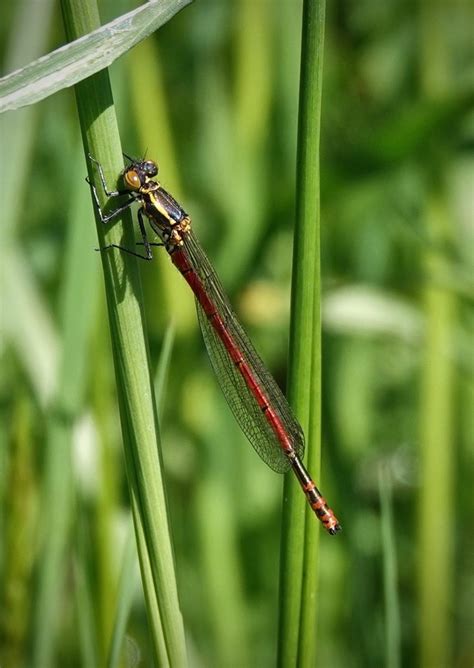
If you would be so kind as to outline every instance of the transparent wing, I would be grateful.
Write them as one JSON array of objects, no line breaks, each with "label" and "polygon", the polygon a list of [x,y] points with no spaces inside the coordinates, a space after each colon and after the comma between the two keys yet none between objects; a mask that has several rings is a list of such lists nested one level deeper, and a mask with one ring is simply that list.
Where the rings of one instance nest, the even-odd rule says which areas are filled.
[{"label": "transparent wing", "polygon": [[[283,473],[290,469],[290,465],[275,434],[256,400],[205,313],[196,295],[196,306],[201,329],[208,354],[224,395],[239,425],[263,461],[276,472]],[[228,331],[266,396],[267,401],[281,420],[297,454],[302,459],[304,452],[304,438],[302,430],[291,410],[287,401],[276,382],[265,366],[249,339],[240,325],[230,305],[217,276],[198,241],[191,232],[185,235],[183,249],[187,254],[189,262],[202,282],[207,294],[225,324]]]}]

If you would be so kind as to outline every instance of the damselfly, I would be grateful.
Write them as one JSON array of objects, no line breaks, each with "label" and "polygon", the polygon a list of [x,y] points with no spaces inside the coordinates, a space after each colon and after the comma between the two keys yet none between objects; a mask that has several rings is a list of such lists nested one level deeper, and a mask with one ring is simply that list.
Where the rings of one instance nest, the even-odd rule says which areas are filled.
[{"label": "damselfly", "polygon": [[[98,215],[102,223],[108,223],[136,202],[141,204],[138,213],[138,222],[145,254],[141,254],[116,244],[106,246],[100,250],[116,248],[146,260],[152,260],[152,246],[163,246],[193,291],[202,333],[211,362],[225,397],[238,423],[257,452],[266,464],[279,474],[293,469],[311,507],[328,532],[334,536],[340,529],[340,525],[303,464],[304,438],[302,430],[282,392],[260,358],[240,324],[207,257],[192,231],[190,218],[180,205],[157,181],[158,165],[150,160],[136,160],[124,155],[131,162],[121,173],[122,189],[112,191],[108,190],[102,167],[95,159],[89,156],[96,165],[105,194],[112,199],[126,195],[128,199],[108,214],[102,211],[95,187],[90,183]],[[159,243],[150,242],[147,236],[144,215],[160,239]]]}]

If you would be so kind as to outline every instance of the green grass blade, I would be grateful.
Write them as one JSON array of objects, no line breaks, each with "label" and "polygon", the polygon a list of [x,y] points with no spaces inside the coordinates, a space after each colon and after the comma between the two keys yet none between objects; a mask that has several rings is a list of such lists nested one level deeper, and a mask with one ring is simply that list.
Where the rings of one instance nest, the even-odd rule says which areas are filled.
[{"label": "green grass blade", "polygon": [[[456,486],[455,473],[457,426],[455,422],[456,396],[456,375],[452,358],[458,314],[457,296],[443,285],[444,262],[447,248],[459,243],[453,221],[449,198],[449,180],[436,163],[427,172],[429,187],[425,205],[424,220],[428,240],[422,257],[425,280],[423,295],[426,331],[421,369],[419,421],[420,448],[419,461],[419,495],[417,545],[418,568],[417,572],[419,625],[418,630],[419,656],[418,665],[424,668],[454,665],[452,653],[455,645],[452,608],[457,604],[453,574],[456,570],[455,560]],[[435,0],[429,8],[419,2],[420,59],[420,85],[427,98],[434,102],[446,99],[455,88],[452,81],[450,43],[445,25],[446,5],[440,0]]]},{"label": "green grass blade", "polygon": [[[434,251],[428,250],[425,257],[428,280],[432,283],[425,287],[426,336],[421,384],[420,427],[420,480],[418,528],[418,572],[420,628],[419,640],[421,660],[420,665],[426,668],[433,665],[449,665],[452,642],[452,600],[454,596],[452,579],[454,543],[453,520],[456,516],[454,501],[454,387],[455,373],[450,351],[454,341],[454,325],[456,321],[456,301],[453,294],[437,285],[437,278],[442,270],[442,258]],[[435,239],[449,233],[450,219],[441,198],[433,195],[427,206],[427,224]],[[438,490],[442,491],[441,501],[433,506],[433,498]]]},{"label": "green grass blade", "polygon": [[400,613],[398,593],[398,580],[397,557],[395,539],[395,530],[393,518],[393,506],[391,482],[389,471],[381,466],[379,473],[379,491],[381,507],[381,519],[384,577],[385,617],[385,637],[386,645],[385,662],[386,668],[397,668],[401,667],[400,620]]},{"label": "green grass blade", "polygon": [[[33,645],[33,661],[36,666],[50,665],[53,659],[60,605],[60,597],[65,575],[65,558],[72,511],[72,482],[71,459],[72,432],[75,420],[81,408],[86,379],[87,346],[95,312],[93,295],[97,294],[97,274],[94,264],[94,257],[90,250],[93,236],[91,230],[82,230],[88,206],[87,193],[78,192],[72,204],[68,240],[65,254],[63,286],[61,297],[61,330],[63,343],[57,388],[47,416],[48,436],[43,455],[45,459],[41,506],[41,515],[48,518],[47,530],[44,534],[41,556],[38,572],[38,587],[35,603],[35,615]],[[74,171],[79,177],[79,160]]]},{"label": "green grass blade", "polygon": [[[141,287],[137,259],[123,253],[103,252],[102,257],[110,327],[127,472],[143,577],[148,574],[152,575],[143,579],[152,639],[158,665],[187,665],[183,624],[180,612],[160,460],[158,455],[159,435],[146,344],[144,336]],[[108,74],[104,70],[76,86],[76,97],[85,148],[102,163],[107,180],[112,185],[123,165],[119,138]],[[91,1],[86,3],[78,0],[63,0],[62,7],[68,38],[75,39],[96,29],[100,24],[96,5]],[[131,214],[122,216],[125,225],[117,224],[112,226],[105,241],[104,226],[98,223],[99,246],[115,243],[131,248],[135,247]],[[89,175],[99,187],[97,173],[89,166]]]},{"label": "green grass blade", "polygon": [[98,630],[94,613],[93,588],[88,577],[85,523],[80,519],[75,527],[76,533],[76,558],[74,562],[74,579],[76,599],[77,623],[77,634],[82,668],[94,668],[102,663],[99,660],[99,652],[97,640]]},{"label": "green grass blade", "polygon": [[[25,259],[23,251],[16,245],[15,229],[24,211],[18,193],[24,191],[32,168],[31,158],[35,141],[36,109],[32,108],[0,117],[0,151],[3,156],[15,156],[15,169],[11,169],[10,160],[0,160],[0,178],[2,198],[2,242],[0,268],[1,333],[10,341],[30,380],[40,405],[45,406],[53,394],[56,380],[58,349],[57,333],[45,301],[35,282],[34,275]],[[13,18],[13,29],[5,49],[5,68],[14,68],[35,57],[46,48],[50,26],[52,11],[52,0],[41,3],[24,0],[17,4]]]},{"label": "green grass blade", "polygon": [[158,414],[161,415],[163,410],[165,390],[166,390],[167,382],[174,342],[175,332],[174,327],[171,323],[166,330],[155,375],[154,384],[156,402]]},{"label": "green grass blade", "polygon": [[[15,170],[11,169],[8,160],[0,160],[0,182],[2,186],[2,248],[9,239],[9,234],[14,230],[20,217],[24,212],[19,200],[18,193],[23,191],[26,186],[28,175],[33,168],[31,158],[34,146],[37,115],[38,109],[33,107],[13,114],[5,114],[0,117],[0,151],[3,156],[15,156]],[[53,0],[46,0],[40,3],[30,0],[23,0],[17,4],[13,20],[13,24],[6,48],[3,66],[6,71],[14,70],[44,52],[47,47],[54,4]]]},{"label": "green grass blade", "polygon": [[0,298],[2,305],[2,335],[11,342],[33,387],[37,401],[44,407],[49,403],[55,391],[57,376],[59,349],[58,334],[44,298],[40,291],[23,253],[18,249],[12,246],[3,252],[2,260],[0,288]]},{"label": "green grass blade", "polygon": [[0,429],[0,492],[2,501],[0,509],[0,529],[2,538],[0,542],[0,577],[2,582],[0,604],[0,666],[28,666],[26,657],[29,634],[29,621],[32,603],[30,582],[33,576],[35,554],[31,547],[35,542],[37,535],[38,516],[36,501],[37,490],[34,472],[35,455],[33,434],[35,427],[31,403],[23,395],[9,416],[10,421]]},{"label": "green grass blade", "polygon": [[0,112],[16,109],[37,102],[62,89],[73,85],[109,66],[119,57],[164,24],[192,0],[151,0],[138,8],[85,35],[24,67],[0,79]]},{"label": "green grass blade", "polygon": [[[152,634],[152,648],[155,665],[165,668],[176,665],[187,665],[185,656],[186,652],[184,641],[184,631],[179,626],[176,630],[178,637],[174,639],[168,625],[173,623],[173,618],[182,626],[181,616],[169,594],[174,595],[173,589],[177,586],[174,578],[170,583],[158,581],[158,587],[155,572],[156,568],[148,547],[147,534],[142,521],[139,499],[133,489],[131,503],[134,522],[138,553],[140,561],[142,584],[147,606],[148,621]],[[174,573],[168,568],[169,575],[174,577]]]},{"label": "green grass blade", "polygon": [[126,540],[122,561],[122,565],[117,595],[117,601],[118,601],[114,626],[107,664],[107,668],[118,668],[122,649],[124,642],[127,623],[137,582],[136,574],[136,549],[133,531],[131,524],[130,525]]},{"label": "green grass blade", "polygon": [[[325,5],[324,0],[305,0],[303,8],[303,26],[297,168],[297,200],[294,251],[292,306],[292,325],[290,341],[289,397],[307,436],[307,460],[312,474],[319,478],[321,393],[320,257],[319,167],[319,149]],[[310,509],[306,509],[305,500],[296,481],[289,474],[285,482],[285,497],[280,580],[280,606],[278,662],[280,666],[312,665],[315,648],[317,606],[315,596],[318,572],[317,562],[318,524]]]}]

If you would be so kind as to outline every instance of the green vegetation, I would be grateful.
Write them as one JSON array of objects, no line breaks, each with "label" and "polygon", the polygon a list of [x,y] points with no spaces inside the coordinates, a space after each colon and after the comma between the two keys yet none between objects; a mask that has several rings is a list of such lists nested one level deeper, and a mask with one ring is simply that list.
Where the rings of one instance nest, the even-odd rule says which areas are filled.
[{"label": "green vegetation", "polygon": [[[431,668],[471,665],[474,661],[471,548],[472,506],[473,239],[472,8],[467,2],[282,1],[220,0],[164,0],[101,34],[86,41],[71,59],[49,61],[0,87],[0,94],[33,104],[0,115],[2,222],[0,301],[0,664],[10,667],[184,665],[247,668],[273,665],[333,668],[419,666]],[[120,150],[157,159],[163,184],[182,202],[246,329],[280,384],[285,387],[307,433],[310,467],[344,528],[335,539],[322,534],[295,485],[265,467],[240,432],[214,380],[199,333],[192,294],[160,248],[150,264],[117,253],[95,254],[93,248],[113,242],[134,246],[131,217],[96,233],[86,174],[96,178],[83,156],[89,151],[103,163],[111,187],[121,168]],[[2,72],[10,73],[71,40],[134,10],[128,2],[63,0],[60,4],[28,1],[1,5]],[[33,74],[52,76],[33,85]]]}]

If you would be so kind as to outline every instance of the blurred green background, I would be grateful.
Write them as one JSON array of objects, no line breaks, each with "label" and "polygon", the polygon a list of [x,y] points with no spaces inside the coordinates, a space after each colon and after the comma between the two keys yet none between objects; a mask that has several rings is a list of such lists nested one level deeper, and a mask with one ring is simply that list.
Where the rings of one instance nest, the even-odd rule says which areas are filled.
[{"label": "blurred green background", "polygon": [[[474,660],[473,605],[474,600],[472,475],[473,463],[473,216],[474,68],[472,34],[474,7],[468,0],[341,0],[328,3],[325,42],[321,161],[323,317],[323,488],[345,529],[341,536],[321,539],[317,665],[330,668],[358,666],[471,666]],[[43,631],[35,611],[45,540],[58,535],[60,559],[49,576],[57,665],[104,665],[118,606],[118,582],[131,525],[106,312],[92,209],[72,90],[65,90],[38,104],[2,117],[1,367],[0,374],[0,665],[30,666],[33,639]],[[159,161],[161,180],[191,214],[196,231],[257,349],[284,389],[287,359],[302,3],[297,0],[201,0],[182,11],[152,37],[114,63],[110,71],[124,150]],[[159,399],[164,463],[180,596],[191,666],[271,666],[275,664],[282,479],[266,468],[239,431],[213,377],[199,333],[191,294],[163,251],[156,250],[156,262],[141,265],[152,366],[162,387],[163,347],[171,345],[171,357]],[[54,1],[3,3],[0,30],[3,75],[65,43],[60,10]],[[151,665],[145,607],[137,568],[122,665]],[[59,497],[41,501],[50,457],[58,461]],[[134,7],[125,1],[100,3],[103,23]],[[51,420],[58,424],[56,393],[60,392],[63,439],[51,434]]]}]

